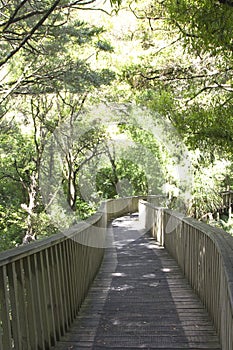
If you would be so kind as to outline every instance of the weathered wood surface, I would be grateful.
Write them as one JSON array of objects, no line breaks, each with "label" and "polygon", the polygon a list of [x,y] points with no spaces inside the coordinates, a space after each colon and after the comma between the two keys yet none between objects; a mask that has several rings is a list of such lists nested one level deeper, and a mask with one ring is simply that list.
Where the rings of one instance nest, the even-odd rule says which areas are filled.
[{"label": "weathered wood surface", "polygon": [[114,236],[114,245],[106,250],[104,261],[100,271],[87,297],[73,326],[70,331],[54,349],[66,350],[99,349],[167,349],[221,349],[219,341],[209,316],[199,300],[188,283],[174,259],[150,237],[144,234],[143,230],[135,230],[137,223],[126,217],[124,221],[116,220],[113,227],[109,229],[109,237]]},{"label": "weathered wood surface", "polygon": [[140,201],[140,207],[143,213],[143,218],[145,225],[150,231],[152,236],[160,242],[177,262],[188,281],[208,311],[211,318],[219,335],[222,350],[233,350],[233,237],[219,228],[216,228],[191,218],[184,217],[183,214],[163,208],[156,207],[146,202]]}]

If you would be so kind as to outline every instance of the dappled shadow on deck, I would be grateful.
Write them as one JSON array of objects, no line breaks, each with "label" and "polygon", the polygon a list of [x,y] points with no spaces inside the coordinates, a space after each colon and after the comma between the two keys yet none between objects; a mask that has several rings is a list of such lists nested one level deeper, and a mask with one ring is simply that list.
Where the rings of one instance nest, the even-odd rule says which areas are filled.
[{"label": "dappled shadow on deck", "polygon": [[81,310],[80,314],[71,330],[63,339],[55,349],[132,349],[220,349],[218,339],[208,316],[201,303],[183,276],[175,261],[169,256],[165,250],[161,247],[139,227],[134,217],[124,217],[115,220],[109,230],[109,243],[112,239],[112,246],[106,250],[104,262],[100,271]]}]

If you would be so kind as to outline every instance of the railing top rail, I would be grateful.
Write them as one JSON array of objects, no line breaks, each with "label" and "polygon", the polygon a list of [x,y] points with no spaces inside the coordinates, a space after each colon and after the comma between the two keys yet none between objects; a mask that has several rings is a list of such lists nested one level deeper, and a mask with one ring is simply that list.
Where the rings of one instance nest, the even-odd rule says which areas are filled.
[{"label": "railing top rail", "polygon": [[[165,212],[167,212],[172,216],[183,221],[183,222],[188,224],[190,226],[202,232],[210,238],[215,244],[219,251],[223,256],[223,257],[228,258],[231,260],[231,265],[233,269],[233,237],[222,229],[220,228],[215,227],[190,217],[187,217],[178,212],[167,209],[165,209]],[[233,273],[232,275],[232,282],[233,280]]]},{"label": "railing top rail", "polygon": [[230,253],[232,260],[232,265],[233,263],[233,236],[232,236],[222,229],[220,228],[215,227],[190,217],[185,216],[181,213],[173,210],[168,209],[165,207],[160,207],[146,201],[140,201],[142,202],[147,206],[152,207],[150,208],[162,209],[173,217],[182,221],[189,224],[189,226],[190,226],[204,233],[211,238],[219,249],[226,249],[229,255]]},{"label": "railing top rail", "polygon": [[[145,201],[142,201],[144,205],[148,206],[155,209],[160,210],[162,209],[165,213],[167,213],[172,217],[180,221],[187,224],[192,227],[192,228],[201,232],[210,238],[214,244],[218,252],[221,256],[225,272],[226,279],[228,283],[228,289],[231,307],[233,311],[233,237],[222,229],[218,228],[197,220],[193,218],[184,216],[183,214],[166,208],[158,207],[152,204]],[[164,229],[166,234],[166,226]]]},{"label": "railing top rail", "polygon": [[46,238],[36,241],[30,243],[30,244],[21,246],[4,251],[0,253],[0,266],[4,265],[10,262],[12,262],[25,257],[36,253],[40,251],[48,248],[52,246],[60,243],[67,239],[71,238],[75,235],[83,231],[87,226],[87,224],[91,225],[97,223],[101,217],[104,209],[104,205],[101,205],[100,209],[89,218],[85,221],[81,221],[70,228]]},{"label": "railing top rail", "polygon": [[107,204],[119,200],[124,200],[139,199],[160,198],[160,197],[164,198],[166,197],[162,195],[151,195],[149,196],[145,195],[141,195],[142,196],[121,197],[117,199],[109,199],[102,202],[99,208],[96,213],[95,213],[84,221],[81,221],[69,228],[63,231],[46,238],[36,241],[32,242],[28,245],[24,245],[1,252],[0,255],[0,266],[2,266],[9,263],[25,257],[31,255],[48,248],[54,245],[58,244],[67,239],[73,237],[84,230],[87,226],[94,225],[100,220],[104,213],[108,214]]}]

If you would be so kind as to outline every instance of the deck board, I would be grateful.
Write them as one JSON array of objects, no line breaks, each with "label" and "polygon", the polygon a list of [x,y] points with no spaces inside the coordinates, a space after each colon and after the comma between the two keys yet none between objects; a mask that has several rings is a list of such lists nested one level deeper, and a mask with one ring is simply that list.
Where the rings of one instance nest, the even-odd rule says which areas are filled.
[{"label": "deck board", "polygon": [[220,350],[219,339],[208,314],[186,280],[177,264],[168,254],[165,249],[161,247],[139,227],[137,221],[129,217],[114,221],[113,226],[109,228],[109,234],[112,238],[113,245],[107,248],[102,266],[72,328],[54,348],[58,350],[111,349],[123,349],[127,350],[146,349],[168,350],[173,349],[211,349]]}]

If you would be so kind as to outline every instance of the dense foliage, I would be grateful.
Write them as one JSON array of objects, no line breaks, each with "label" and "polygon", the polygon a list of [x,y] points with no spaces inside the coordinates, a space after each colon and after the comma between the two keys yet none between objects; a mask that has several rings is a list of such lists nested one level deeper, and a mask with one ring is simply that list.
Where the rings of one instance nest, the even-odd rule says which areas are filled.
[{"label": "dense foliage", "polygon": [[[61,171],[60,187],[70,210],[77,220],[86,217],[95,210],[101,199],[125,195],[155,193],[167,193],[172,201],[172,207],[180,209],[177,198],[190,191],[193,197],[184,199],[184,209],[197,218],[204,218],[208,212],[215,213],[221,205],[220,192],[232,187],[232,157],[233,121],[232,117],[233,79],[232,35],[233,5],[232,1],[168,0],[121,1],[97,2],[93,0],[24,0],[20,1],[1,2],[0,39],[0,149],[1,153],[0,176],[0,251],[56,232],[57,228],[50,216],[51,196],[49,183],[45,201],[41,189],[41,174],[52,169]],[[101,103],[112,106],[113,115],[117,105],[125,106],[124,123],[118,123],[116,135],[110,125],[98,122],[98,116],[88,118],[88,107]],[[193,180],[189,190],[176,173],[178,163],[185,163],[185,156],[178,142],[187,147],[192,165]],[[131,112],[138,106],[143,110],[150,111],[153,125],[150,131],[148,126],[143,127],[143,116],[139,125],[131,119]],[[170,146],[151,130],[155,125],[162,130]],[[121,138],[127,141],[121,149],[115,148]],[[44,155],[50,156],[50,163],[44,166]],[[52,151],[55,144],[62,150],[57,153]],[[75,137],[78,129],[79,137]]]}]

